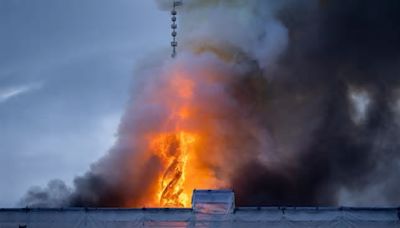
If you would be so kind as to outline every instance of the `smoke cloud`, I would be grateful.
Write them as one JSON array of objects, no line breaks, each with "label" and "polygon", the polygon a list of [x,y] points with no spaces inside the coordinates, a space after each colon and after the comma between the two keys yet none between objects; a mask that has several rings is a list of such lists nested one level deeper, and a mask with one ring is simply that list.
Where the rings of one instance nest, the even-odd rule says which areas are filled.
[{"label": "smoke cloud", "polygon": [[[200,168],[206,170],[213,181],[212,187],[234,189],[238,206],[260,205],[327,206],[340,205],[395,205],[400,203],[400,196],[397,189],[400,183],[400,76],[400,33],[399,20],[400,2],[393,0],[379,2],[371,0],[356,1],[340,0],[293,0],[277,1],[255,0],[186,0],[179,12],[178,57],[170,60],[165,53],[147,58],[137,66],[131,101],[121,122],[116,144],[103,159],[93,164],[87,174],[75,179],[74,188],[70,189],[60,182],[51,182],[46,189],[31,189],[20,203],[25,206],[79,206],[116,207],[145,206],[151,196],[155,194],[154,183],[163,169],[160,159],[149,151],[148,137],[154,133],[172,130],[174,119],[166,121],[174,110],[174,103],[189,105],[192,117],[181,125],[187,130],[199,130],[202,134],[201,152],[197,154]],[[188,95],[177,80],[188,80],[190,89],[190,103],[184,98]],[[158,0],[160,10],[170,10],[171,1]],[[186,77],[176,78],[176,71]]]}]

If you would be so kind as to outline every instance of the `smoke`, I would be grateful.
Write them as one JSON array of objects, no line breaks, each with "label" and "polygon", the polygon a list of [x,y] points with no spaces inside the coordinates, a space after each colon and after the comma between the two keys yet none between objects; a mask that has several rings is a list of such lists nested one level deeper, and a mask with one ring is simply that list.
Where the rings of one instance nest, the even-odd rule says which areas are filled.
[{"label": "smoke", "polygon": [[36,207],[61,207],[69,203],[68,200],[72,191],[70,188],[65,185],[65,183],[60,180],[53,180],[48,183],[47,188],[34,187],[29,190],[26,195],[22,200],[22,202],[29,202],[29,205],[33,205]]},{"label": "smoke", "polygon": [[[202,138],[197,155],[198,163],[187,165],[193,169],[206,170],[209,181],[200,187],[234,188],[239,206],[256,205],[291,205],[300,206],[323,205],[394,205],[400,203],[400,196],[397,190],[400,183],[400,145],[397,139],[400,135],[400,57],[399,1],[393,0],[380,2],[369,0],[358,1],[300,0],[271,1],[259,0],[246,1],[242,0],[187,0],[179,12],[178,57],[168,60],[165,53],[147,58],[137,67],[131,101],[120,124],[117,143],[104,158],[92,165],[86,175],[75,179],[73,191],[58,182],[45,189],[30,190],[20,203],[25,206],[114,206],[118,207],[143,206],[155,201],[156,189],[154,184],[165,168],[159,158],[149,149],[148,140],[154,133],[173,131],[177,123],[186,130],[198,132]],[[182,123],[172,117],[177,104],[189,107],[190,118]],[[169,10],[172,1],[158,0],[160,9]]]}]

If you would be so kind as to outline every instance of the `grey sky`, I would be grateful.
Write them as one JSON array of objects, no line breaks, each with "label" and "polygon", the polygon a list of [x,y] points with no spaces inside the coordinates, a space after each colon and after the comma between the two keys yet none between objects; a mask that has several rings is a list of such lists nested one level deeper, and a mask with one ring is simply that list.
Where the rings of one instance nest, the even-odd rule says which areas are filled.
[{"label": "grey sky", "polygon": [[103,155],[112,144],[119,119],[128,100],[135,61],[155,49],[168,48],[169,38],[169,17],[167,13],[159,11],[153,1],[143,0],[0,0],[0,207],[12,207],[31,185],[45,185],[50,179],[59,178],[70,183],[74,177],[86,171],[91,163]]}]

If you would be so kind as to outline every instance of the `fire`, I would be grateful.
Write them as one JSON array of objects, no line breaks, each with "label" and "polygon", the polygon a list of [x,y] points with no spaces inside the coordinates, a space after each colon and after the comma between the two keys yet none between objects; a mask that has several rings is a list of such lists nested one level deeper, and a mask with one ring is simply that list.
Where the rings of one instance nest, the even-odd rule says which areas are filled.
[{"label": "fire", "polygon": [[165,165],[165,170],[159,181],[159,189],[158,196],[160,205],[168,207],[186,207],[190,205],[190,200],[188,195],[184,191],[184,186],[186,178],[186,168],[189,156],[193,153],[193,145],[196,141],[196,137],[192,134],[184,131],[178,131],[180,132],[162,134],[155,138],[153,142],[153,149]]},{"label": "fire", "polygon": [[191,127],[193,125],[198,126],[202,120],[195,113],[196,108],[195,95],[196,86],[193,80],[183,72],[177,71],[169,75],[168,82],[154,95],[156,102],[162,102],[168,112],[163,123],[158,132],[152,132],[148,138],[149,150],[152,155],[158,158],[161,164],[161,170],[152,187],[154,194],[145,204],[157,207],[190,207],[191,201],[191,194],[194,188],[211,188],[215,187],[215,179],[212,173],[201,165],[199,159],[202,138],[206,137],[204,130]]}]

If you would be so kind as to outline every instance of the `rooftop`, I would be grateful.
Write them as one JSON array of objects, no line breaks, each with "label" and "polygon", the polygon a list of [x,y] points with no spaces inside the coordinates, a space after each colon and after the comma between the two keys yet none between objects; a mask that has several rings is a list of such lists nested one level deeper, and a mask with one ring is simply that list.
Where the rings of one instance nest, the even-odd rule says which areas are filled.
[{"label": "rooftop", "polygon": [[192,208],[57,208],[53,209],[47,208],[24,208],[0,209],[0,227],[38,227],[42,228],[53,227],[61,228],[66,227],[161,227],[271,227],[389,227],[400,227],[400,207],[375,208],[345,207],[234,207],[234,193],[229,190],[195,190],[192,199]]}]

